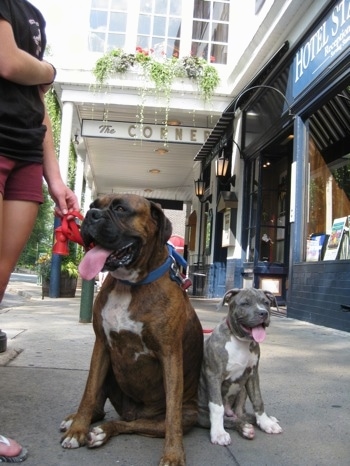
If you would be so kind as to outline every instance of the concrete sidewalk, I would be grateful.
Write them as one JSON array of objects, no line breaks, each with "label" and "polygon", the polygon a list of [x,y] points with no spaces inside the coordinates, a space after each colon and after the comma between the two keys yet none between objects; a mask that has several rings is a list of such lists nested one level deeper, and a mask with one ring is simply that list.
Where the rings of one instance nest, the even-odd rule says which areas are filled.
[{"label": "concrete sidewalk", "polygon": [[[127,466],[150,466],[158,464],[164,440],[147,438],[136,435],[122,435],[112,439],[100,449],[90,450],[84,447],[76,450],[65,450],[60,447],[58,426],[65,415],[76,410],[84,388],[94,339],[92,324],[79,324],[80,294],[75,298],[41,299],[41,288],[33,283],[11,282],[0,309],[0,326],[8,335],[8,350],[0,355],[0,433],[14,438],[29,449],[29,456],[24,464],[31,466],[93,466],[97,464]],[[208,429],[194,428],[184,439],[188,466],[264,465],[275,466],[350,466],[350,334],[290,319],[273,316],[266,340],[261,346],[262,352],[260,375],[263,396],[267,413],[278,418],[285,432],[279,435],[269,435],[257,429],[254,441],[243,440],[236,432],[231,432],[232,444],[228,447],[215,446],[210,443]],[[194,304],[204,328],[211,329],[226,313],[216,310],[217,300],[193,299]],[[114,409],[108,406],[107,418],[114,418]]]}]

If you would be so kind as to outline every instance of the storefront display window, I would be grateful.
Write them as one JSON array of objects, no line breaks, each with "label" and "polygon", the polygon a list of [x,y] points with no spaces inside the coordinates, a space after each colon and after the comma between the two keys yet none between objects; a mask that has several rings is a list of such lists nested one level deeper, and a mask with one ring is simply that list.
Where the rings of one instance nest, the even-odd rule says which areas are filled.
[{"label": "storefront display window", "polygon": [[350,259],[349,242],[350,196],[350,139],[349,132],[350,110],[350,100],[347,101],[347,90],[342,93],[339,93],[312,116],[309,122],[310,131],[309,144],[309,178],[306,257],[306,261],[333,260],[339,260]]},{"label": "storefront display window", "polygon": [[[309,211],[307,227],[308,237],[306,261],[337,259],[350,259],[349,250],[349,236],[348,232],[350,212],[350,153],[344,155],[327,164],[311,137],[309,148],[310,174],[309,197]],[[331,254],[328,250],[333,250]]]}]

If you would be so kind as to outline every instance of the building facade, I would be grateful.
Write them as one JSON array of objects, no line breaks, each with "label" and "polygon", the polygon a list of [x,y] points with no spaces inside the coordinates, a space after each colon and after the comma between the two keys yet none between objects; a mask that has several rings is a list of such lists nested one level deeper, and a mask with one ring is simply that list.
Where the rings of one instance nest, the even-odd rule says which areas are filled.
[{"label": "building facade", "polygon": [[[46,16],[52,60],[58,70],[55,88],[62,107],[62,132],[59,159],[65,173],[69,143],[74,142],[78,160],[77,193],[84,189],[85,209],[93,197],[110,192],[132,192],[186,212],[185,251],[193,284],[192,294],[219,298],[231,287],[254,286],[273,291],[281,304],[287,304],[287,315],[348,330],[347,237],[349,102],[347,63],[349,56],[349,0],[248,0],[240,3],[227,0],[133,0],[77,0],[73,3],[66,0],[32,0]],[[221,81],[210,103],[199,101],[194,83],[182,81],[174,84],[170,98],[169,118],[185,136],[180,140],[169,141],[161,148],[162,138],[150,136],[162,132],[164,99],[154,94],[144,99],[140,77],[136,72],[111,78],[103,87],[97,89],[92,71],[98,58],[112,48],[120,48],[129,54],[140,48],[159,58],[171,57],[175,59],[190,55],[204,58],[219,70]],[[139,127],[140,99],[143,99],[143,138],[134,138]],[[194,191],[194,180],[204,181],[204,191],[198,198]],[[216,166],[224,160],[227,167],[226,175],[216,176]],[[96,131],[103,124],[104,134]]]},{"label": "building facade", "polygon": [[[287,304],[288,316],[343,330],[350,331],[349,304],[350,300],[349,225],[349,207],[350,97],[349,59],[350,51],[350,1],[332,1],[316,14],[309,26],[292,46],[288,43],[282,44],[280,51],[230,105],[221,119],[223,129],[212,143],[207,142],[208,150],[202,149],[197,157],[205,164],[216,152],[232,150],[239,145],[239,162],[235,153],[231,162],[232,172],[243,178],[237,192],[242,202],[242,209],[237,218],[235,210],[225,208],[223,216],[231,216],[230,220],[223,219],[222,234],[228,221],[231,226],[231,238],[241,237],[241,257],[227,257],[222,263],[226,268],[224,288],[245,285],[268,289],[275,293],[280,303]],[[220,279],[216,271],[219,267],[213,263],[207,269],[206,293],[217,293],[221,287],[210,288],[212,283]]]}]

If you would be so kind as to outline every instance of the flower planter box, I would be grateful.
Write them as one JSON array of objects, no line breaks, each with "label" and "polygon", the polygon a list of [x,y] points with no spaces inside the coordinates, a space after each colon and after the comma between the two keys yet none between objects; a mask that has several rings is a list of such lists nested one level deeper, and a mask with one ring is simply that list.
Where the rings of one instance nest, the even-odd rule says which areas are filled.
[{"label": "flower planter box", "polygon": [[[77,285],[77,278],[61,276],[60,281],[60,290],[59,297],[64,298],[76,297],[75,296]],[[49,297],[49,289],[50,283],[49,279],[42,278],[42,296],[45,297]]]}]

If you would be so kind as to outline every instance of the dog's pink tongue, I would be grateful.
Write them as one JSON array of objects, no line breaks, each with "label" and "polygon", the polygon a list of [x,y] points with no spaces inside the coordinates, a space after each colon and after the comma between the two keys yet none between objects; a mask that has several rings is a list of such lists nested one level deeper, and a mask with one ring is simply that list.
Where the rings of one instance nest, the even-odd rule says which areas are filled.
[{"label": "dog's pink tongue", "polygon": [[266,332],[264,327],[261,325],[252,328],[252,335],[255,341],[259,343],[263,342],[266,336]]},{"label": "dog's pink tongue", "polygon": [[83,279],[87,280],[91,280],[102,270],[104,265],[107,258],[111,253],[112,251],[104,249],[99,246],[95,246],[86,253],[79,265],[79,272]]}]

